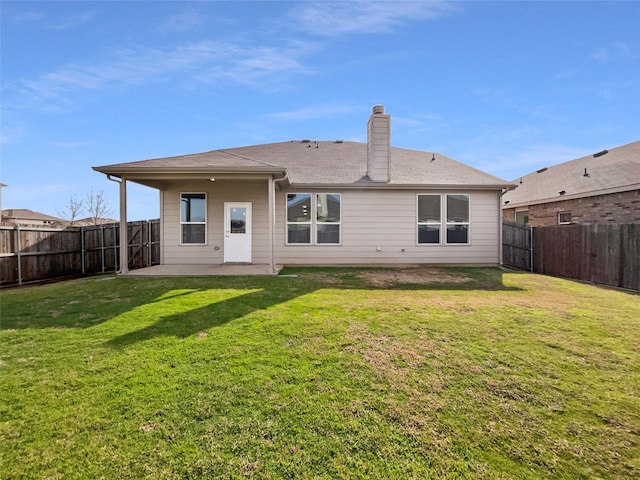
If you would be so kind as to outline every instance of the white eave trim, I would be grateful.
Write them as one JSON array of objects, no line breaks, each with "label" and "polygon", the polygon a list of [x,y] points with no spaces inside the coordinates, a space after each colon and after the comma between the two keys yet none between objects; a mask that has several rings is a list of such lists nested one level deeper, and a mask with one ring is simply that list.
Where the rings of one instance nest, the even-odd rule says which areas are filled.
[{"label": "white eave trim", "polygon": [[485,185],[463,184],[408,184],[386,183],[375,182],[369,183],[333,184],[313,183],[298,183],[292,182],[289,187],[293,189],[320,189],[347,190],[351,189],[358,190],[445,190],[494,190],[501,191],[515,188],[515,184],[493,184]]}]

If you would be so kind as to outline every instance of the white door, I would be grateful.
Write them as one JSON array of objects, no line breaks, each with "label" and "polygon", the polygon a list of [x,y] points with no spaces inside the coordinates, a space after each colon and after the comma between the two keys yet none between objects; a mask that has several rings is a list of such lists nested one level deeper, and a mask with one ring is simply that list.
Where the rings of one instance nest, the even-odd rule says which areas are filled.
[{"label": "white door", "polygon": [[224,258],[224,262],[236,262],[251,263],[251,210],[252,204],[249,202],[225,202],[225,221]]}]

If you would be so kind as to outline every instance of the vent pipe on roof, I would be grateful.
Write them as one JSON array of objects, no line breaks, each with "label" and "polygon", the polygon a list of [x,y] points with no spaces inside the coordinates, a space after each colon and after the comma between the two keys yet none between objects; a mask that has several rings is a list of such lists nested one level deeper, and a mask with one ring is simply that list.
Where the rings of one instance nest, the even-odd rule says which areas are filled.
[{"label": "vent pipe on roof", "polygon": [[377,182],[390,182],[390,138],[391,134],[390,115],[384,113],[384,105],[376,105],[372,108],[372,112],[367,125],[367,174],[372,181]]}]

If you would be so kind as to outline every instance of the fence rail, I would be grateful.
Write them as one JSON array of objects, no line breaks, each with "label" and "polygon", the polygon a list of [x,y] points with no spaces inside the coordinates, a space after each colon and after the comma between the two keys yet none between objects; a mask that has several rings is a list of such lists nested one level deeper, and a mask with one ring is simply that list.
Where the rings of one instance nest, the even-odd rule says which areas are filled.
[{"label": "fence rail", "polygon": [[[45,281],[61,277],[78,276],[117,271],[119,267],[119,223],[104,225],[58,229],[52,229],[33,227],[12,227],[0,226],[0,286],[22,285],[26,283]],[[159,220],[155,220],[128,222],[127,227],[129,269],[133,269],[160,264],[160,245]]]},{"label": "fence rail", "polygon": [[[534,227],[528,227],[510,222],[503,222],[503,264],[540,273],[587,281],[599,284],[625,288],[640,291],[640,224],[583,224]],[[531,259],[531,264],[527,264],[527,257]],[[527,238],[527,227],[530,233]]]}]

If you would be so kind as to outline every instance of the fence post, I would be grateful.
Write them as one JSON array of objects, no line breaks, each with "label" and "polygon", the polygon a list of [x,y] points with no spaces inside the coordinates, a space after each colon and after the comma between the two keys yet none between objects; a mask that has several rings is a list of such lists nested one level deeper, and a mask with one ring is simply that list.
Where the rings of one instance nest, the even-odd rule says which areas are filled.
[{"label": "fence post", "polygon": [[85,231],[85,227],[80,227],[79,234],[80,232],[81,242],[81,271],[83,276],[86,272],[85,271],[85,237],[84,233]]},{"label": "fence post", "polygon": [[22,279],[21,250],[20,231],[20,227],[17,223],[15,227],[16,237],[16,245],[17,263],[18,285],[22,287]]},{"label": "fence post", "polygon": [[101,264],[101,272],[105,274],[105,244],[104,229],[104,225],[100,225],[100,236]]},{"label": "fence post", "polygon": [[531,226],[529,231],[530,237],[530,270],[533,274],[534,270],[534,228],[536,227]]},{"label": "fence post", "polygon": [[115,272],[118,272],[119,250],[118,249],[119,236],[117,224],[113,224],[114,246],[114,266]]},{"label": "fence post", "polygon": [[151,221],[147,219],[147,224],[148,238],[147,236],[148,254],[147,265],[148,267],[152,266],[152,257],[151,259],[152,251],[152,236]]}]

